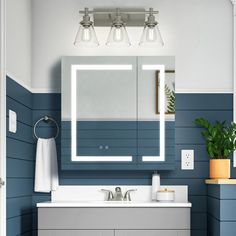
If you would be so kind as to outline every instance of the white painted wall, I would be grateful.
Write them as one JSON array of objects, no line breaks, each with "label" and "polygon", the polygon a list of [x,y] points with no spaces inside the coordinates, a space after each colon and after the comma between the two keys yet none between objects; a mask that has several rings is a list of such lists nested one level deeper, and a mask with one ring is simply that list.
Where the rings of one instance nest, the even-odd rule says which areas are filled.
[{"label": "white painted wall", "polygon": [[7,0],[6,3],[6,69],[7,73],[10,77],[26,87],[31,87],[31,0]]},{"label": "white painted wall", "polygon": [[[61,56],[70,55],[172,55],[176,57],[176,92],[233,92],[233,28],[232,5],[230,0],[148,0],[131,0],[127,1],[117,0],[105,0],[101,1],[89,0],[33,0],[32,16],[33,16],[33,41],[32,87],[38,91],[54,91],[60,89],[60,62]],[[91,8],[96,7],[134,6],[147,8],[151,6],[160,11],[159,19],[161,31],[165,41],[165,47],[161,49],[143,49],[137,46],[138,39],[141,33],[142,28],[128,28],[133,46],[129,48],[116,49],[112,48],[108,48],[104,45],[109,29],[107,28],[97,28],[98,39],[103,45],[97,48],[74,48],[73,42],[77,29],[79,20],[78,11],[86,6]]]}]

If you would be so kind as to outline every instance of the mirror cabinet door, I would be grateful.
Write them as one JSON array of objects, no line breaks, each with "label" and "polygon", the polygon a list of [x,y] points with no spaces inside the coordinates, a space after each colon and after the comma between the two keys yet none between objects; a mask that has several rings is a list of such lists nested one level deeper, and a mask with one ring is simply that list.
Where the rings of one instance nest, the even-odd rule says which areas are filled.
[{"label": "mirror cabinet door", "polygon": [[[62,84],[62,139],[65,143],[63,152],[75,162],[119,162],[126,162],[130,163],[136,161],[137,151],[137,145],[136,141],[137,133],[136,123],[137,117],[137,112],[136,59],[133,57],[69,57],[65,57],[62,64],[63,73],[67,79],[63,79]],[[68,86],[68,78],[70,78],[70,86]],[[66,105],[70,102],[70,107]],[[70,141],[64,139],[71,139]]]},{"label": "mirror cabinet door", "polygon": [[160,163],[170,164],[174,162],[175,148],[175,58],[171,56],[157,56],[153,57],[138,57],[138,149],[139,163],[146,168],[152,169],[155,167],[160,167]]}]

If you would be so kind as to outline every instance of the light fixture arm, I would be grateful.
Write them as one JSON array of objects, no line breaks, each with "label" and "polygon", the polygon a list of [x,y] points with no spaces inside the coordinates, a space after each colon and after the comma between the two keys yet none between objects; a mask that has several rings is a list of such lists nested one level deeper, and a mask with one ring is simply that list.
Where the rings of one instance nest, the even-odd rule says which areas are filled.
[{"label": "light fixture arm", "polygon": [[[143,10],[133,11],[125,10],[121,10],[118,8],[114,9],[116,10],[101,11],[95,10],[88,10],[87,13],[90,14],[115,14],[117,13],[117,9],[119,9],[119,13],[122,14],[150,14],[150,10],[151,8],[148,10]],[[159,11],[154,11],[152,7],[152,13],[153,15],[158,14],[159,14]],[[83,10],[79,11],[80,14],[84,14],[86,13],[85,10]]]}]

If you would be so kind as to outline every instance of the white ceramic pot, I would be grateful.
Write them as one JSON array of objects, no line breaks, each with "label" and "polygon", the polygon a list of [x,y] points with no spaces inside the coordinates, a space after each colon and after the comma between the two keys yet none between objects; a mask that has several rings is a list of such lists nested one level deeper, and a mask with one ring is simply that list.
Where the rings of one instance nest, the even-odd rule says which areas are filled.
[{"label": "white ceramic pot", "polygon": [[157,191],[157,195],[156,197],[157,201],[164,202],[170,202],[175,200],[175,191],[173,190],[164,189],[162,190]]}]

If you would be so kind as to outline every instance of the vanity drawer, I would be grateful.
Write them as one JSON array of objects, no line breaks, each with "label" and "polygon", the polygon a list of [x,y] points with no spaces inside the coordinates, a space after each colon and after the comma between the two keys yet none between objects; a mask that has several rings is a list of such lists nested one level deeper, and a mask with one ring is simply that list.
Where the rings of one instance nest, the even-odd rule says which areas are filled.
[{"label": "vanity drawer", "polygon": [[38,208],[38,229],[43,229],[110,229],[147,229],[187,230],[190,229],[190,208],[119,208],[115,208],[110,207],[106,208]]},{"label": "vanity drawer", "polygon": [[190,230],[116,230],[115,232],[115,236],[190,236]]},{"label": "vanity drawer", "polygon": [[38,230],[38,236],[114,236],[114,230]]}]

